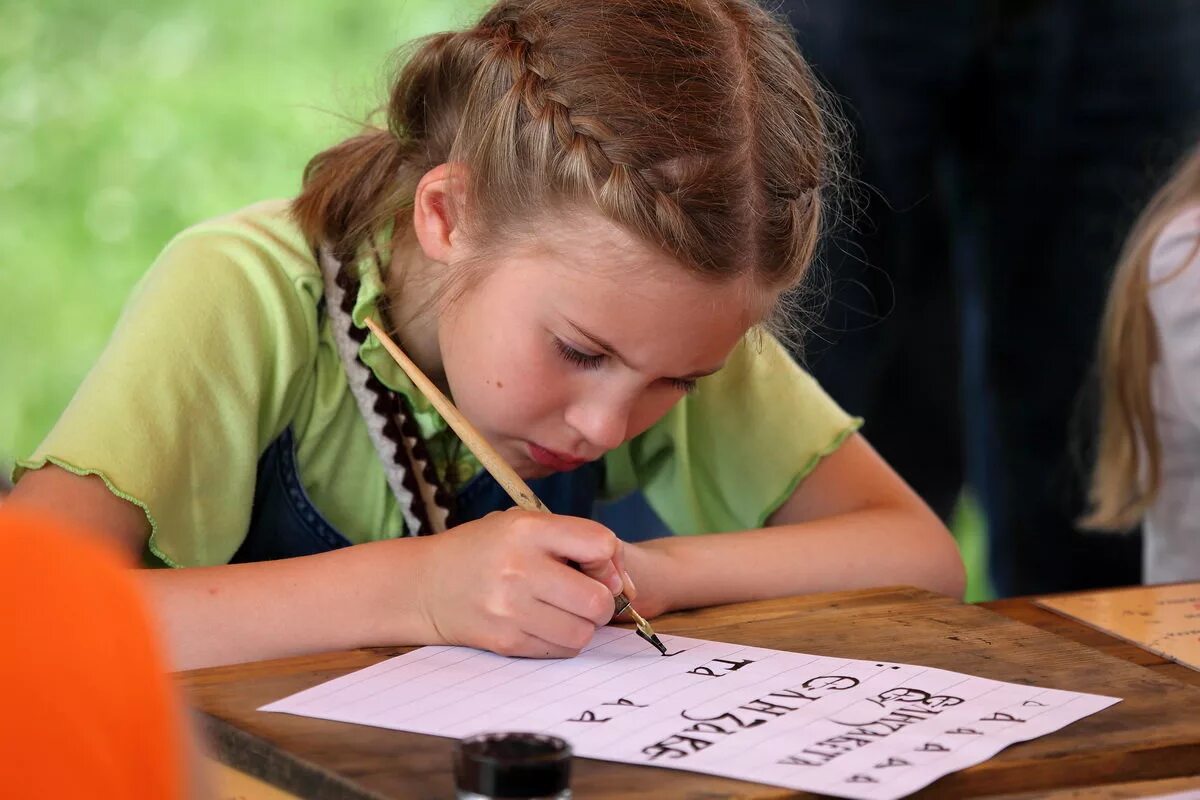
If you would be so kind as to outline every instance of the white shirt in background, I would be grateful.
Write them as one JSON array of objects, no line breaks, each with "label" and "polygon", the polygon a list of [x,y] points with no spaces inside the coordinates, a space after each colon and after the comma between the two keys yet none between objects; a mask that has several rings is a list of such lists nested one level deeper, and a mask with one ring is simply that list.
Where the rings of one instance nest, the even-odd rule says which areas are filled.
[{"label": "white shirt in background", "polygon": [[1152,397],[1162,449],[1162,486],[1144,521],[1144,554],[1143,579],[1148,584],[1200,579],[1200,206],[1188,208],[1169,223],[1155,243],[1148,266],[1150,308],[1159,332],[1160,360],[1152,374]]}]

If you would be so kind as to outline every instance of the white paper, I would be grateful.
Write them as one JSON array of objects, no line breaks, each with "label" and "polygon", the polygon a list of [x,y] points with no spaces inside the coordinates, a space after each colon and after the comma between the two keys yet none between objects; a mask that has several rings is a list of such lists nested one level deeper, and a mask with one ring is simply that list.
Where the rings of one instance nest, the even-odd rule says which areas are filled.
[{"label": "white paper", "polygon": [[259,709],[456,738],[489,731],[537,731],[562,736],[581,757],[688,770],[850,798],[882,800],[904,796],[953,771],[984,761],[1010,744],[1044,735],[1120,701],[1116,698],[1013,684],[915,665],[843,659],[662,635],[670,656],[664,658],[630,631],[608,627],[598,630],[591,644],[576,658],[556,660],[514,659],[464,647],[425,647],[306,690]]}]

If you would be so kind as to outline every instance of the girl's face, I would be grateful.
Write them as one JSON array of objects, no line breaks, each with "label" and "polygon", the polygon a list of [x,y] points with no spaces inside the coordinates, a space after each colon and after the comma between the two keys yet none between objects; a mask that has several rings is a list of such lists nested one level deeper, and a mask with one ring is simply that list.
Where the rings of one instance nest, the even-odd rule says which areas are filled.
[{"label": "girl's face", "polygon": [[471,287],[439,315],[437,335],[444,372],[456,406],[523,477],[533,478],[571,469],[600,456],[647,429],[694,387],[698,378],[717,371],[771,298],[748,290],[742,281],[720,284],[703,281],[668,256],[637,241],[607,221],[595,218],[567,222],[533,246],[512,248],[502,256],[484,261]]}]

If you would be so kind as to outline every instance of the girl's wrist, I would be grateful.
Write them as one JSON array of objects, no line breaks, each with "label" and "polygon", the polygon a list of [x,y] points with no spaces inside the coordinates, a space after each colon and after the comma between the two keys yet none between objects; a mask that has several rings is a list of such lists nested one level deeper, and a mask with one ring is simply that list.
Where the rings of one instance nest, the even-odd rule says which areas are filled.
[{"label": "girl's wrist", "polygon": [[429,567],[430,541],[423,537],[364,543],[341,551],[355,563],[348,571],[351,578],[348,584],[358,616],[363,623],[364,646],[424,645],[441,643],[427,611],[428,603],[426,588],[430,582],[425,577]]},{"label": "girl's wrist", "polygon": [[671,547],[664,546],[666,540],[654,540],[634,545],[627,545],[627,569],[637,588],[637,596],[633,602],[634,607],[644,615],[656,616],[678,608],[674,578],[677,569],[675,557]]}]

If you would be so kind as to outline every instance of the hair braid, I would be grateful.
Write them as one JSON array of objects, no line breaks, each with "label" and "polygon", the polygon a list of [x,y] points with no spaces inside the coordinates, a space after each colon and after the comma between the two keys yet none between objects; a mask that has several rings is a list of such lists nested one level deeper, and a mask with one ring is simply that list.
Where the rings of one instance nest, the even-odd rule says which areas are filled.
[{"label": "hair braid", "polygon": [[[644,167],[640,167],[630,157],[630,148],[621,147],[617,133],[598,116],[573,114],[564,96],[546,87],[550,67],[538,58],[536,39],[523,33],[522,24],[527,17],[504,17],[491,31],[492,48],[487,57],[502,60],[511,79],[511,87],[496,110],[496,114],[527,115],[541,159],[561,182],[585,191],[603,212],[669,251],[677,250],[671,243],[699,239],[698,233],[675,198],[661,187],[663,177]],[[653,225],[642,224],[643,220],[653,221]]]},{"label": "hair braid", "polygon": [[465,178],[460,224],[482,253],[529,234],[528,222],[555,213],[591,210],[672,256],[694,274],[721,282],[750,277],[757,286],[776,292],[800,285],[812,260],[831,181],[839,175],[836,145],[840,130],[787,28],[750,0],[607,0],[601,4],[564,0],[499,0],[473,27],[424,39],[397,77],[386,111],[387,129],[374,128],[317,156],[307,168],[304,190],[293,207],[311,243],[328,243],[339,257],[350,258],[370,236],[408,207],[421,176],[440,163],[462,165]]}]

